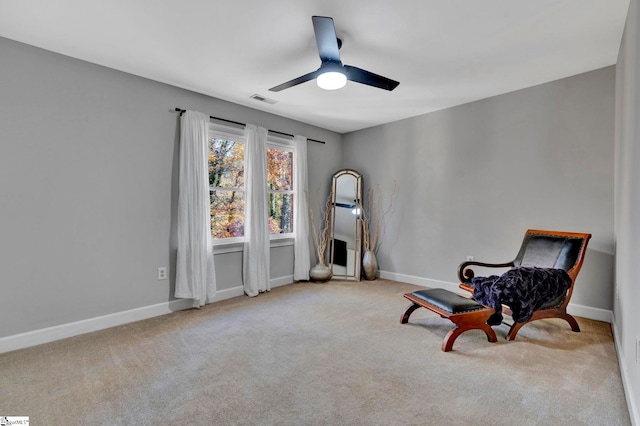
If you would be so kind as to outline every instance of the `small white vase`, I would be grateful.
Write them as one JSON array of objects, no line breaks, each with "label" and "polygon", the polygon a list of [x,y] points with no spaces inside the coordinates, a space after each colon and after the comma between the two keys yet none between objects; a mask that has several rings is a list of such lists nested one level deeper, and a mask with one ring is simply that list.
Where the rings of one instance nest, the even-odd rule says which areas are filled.
[{"label": "small white vase", "polygon": [[311,268],[309,272],[310,280],[317,282],[324,282],[329,280],[332,276],[332,270],[328,267],[319,263]]},{"label": "small white vase", "polygon": [[368,250],[364,252],[362,262],[362,266],[364,278],[367,280],[375,280],[377,277],[378,267],[377,260],[375,254],[372,250]]}]

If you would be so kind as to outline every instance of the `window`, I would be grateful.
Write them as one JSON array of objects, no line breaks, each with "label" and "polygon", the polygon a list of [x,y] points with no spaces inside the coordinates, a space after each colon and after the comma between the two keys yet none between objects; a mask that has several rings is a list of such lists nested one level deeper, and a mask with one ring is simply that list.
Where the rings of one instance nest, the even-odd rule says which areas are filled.
[{"label": "window", "polygon": [[208,155],[209,169],[209,179],[211,210],[211,232],[214,239],[242,238],[244,234],[244,143],[240,141],[211,135],[209,139],[209,151]]},{"label": "window", "polygon": [[293,233],[293,151],[284,147],[273,144],[267,144],[267,191],[269,226],[270,234],[282,236]]},{"label": "window", "polygon": [[[241,242],[244,235],[244,137],[239,133],[225,132],[212,125],[209,132],[208,155],[210,199],[211,207],[211,233],[216,243]],[[274,139],[267,143],[267,165],[266,188],[267,194],[269,228],[271,239],[292,237],[294,223],[293,188],[293,164],[294,156],[293,147],[286,144],[288,142]]]}]

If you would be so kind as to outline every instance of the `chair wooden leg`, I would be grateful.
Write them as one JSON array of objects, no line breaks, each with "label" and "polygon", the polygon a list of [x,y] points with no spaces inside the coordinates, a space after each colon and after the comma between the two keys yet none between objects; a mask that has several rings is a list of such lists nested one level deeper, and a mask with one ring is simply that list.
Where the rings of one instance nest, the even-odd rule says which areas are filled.
[{"label": "chair wooden leg", "polygon": [[495,332],[492,327],[487,324],[484,324],[482,328],[481,328],[485,333],[487,337],[488,341],[493,343],[497,342],[497,337]]},{"label": "chair wooden leg", "polygon": [[459,335],[466,331],[456,326],[456,327],[448,332],[443,341],[441,348],[443,352],[448,352],[452,350],[455,341]]},{"label": "chair wooden leg", "polygon": [[506,338],[507,341],[513,341],[515,338],[518,332],[526,323],[520,323],[514,322],[511,326],[507,335]]},{"label": "chair wooden leg", "polygon": [[577,322],[573,316],[567,313],[562,314],[564,315],[558,315],[558,317],[563,319],[567,321],[571,327],[572,331],[576,332],[580,332],[580,328]]},{"label": "chair wooden leg", "polygon": [[413,312],[417,309],[421,307],[421,306],[415,303],[413,303],[405,312],[401,317],[400,322],[401,324],[405,324],[407,323],[409,318]]},{"label": "chair wooden leg", "polygon": [[477,329],[484,331],[489,342],[497,342],[497,337],[495,331],[487,323],[488,318],[492,315],[492,311],[487,309],[471,314],[450,316],[449,319],[457,326],[445,336],[442,346],[442,350],[445,352],[451,351],[455,341],[459,335],[467,331]]},{"label": "chair wooden leg", "polygon": [[505,340],[511,341],[514,340],[519,330],[525,325],[533,321],[541,319],[557,318],[562,319],[568,322],[573,332],[580,332],[580,328],[574,317],[561,308],[555,308],[535,312],[529,321],[521,323],[514,322],[511,326]]}]

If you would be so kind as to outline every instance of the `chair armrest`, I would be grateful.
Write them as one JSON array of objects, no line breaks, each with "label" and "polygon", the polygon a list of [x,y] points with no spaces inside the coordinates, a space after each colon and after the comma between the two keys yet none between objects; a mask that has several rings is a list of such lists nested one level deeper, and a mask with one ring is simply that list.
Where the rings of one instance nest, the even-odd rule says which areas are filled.
[{"label": "chair armrest", "polygon": [[502,263],[489,263],[474,261],[465,261],[460,264],[458,268],[458,277],[461,283],[470,283],[472,278],[474,278],[475,274],[473,270],[468,268],[468,266],[478,266],[492,268],[498,268],[511,267],[515,265],[513,261]]}]

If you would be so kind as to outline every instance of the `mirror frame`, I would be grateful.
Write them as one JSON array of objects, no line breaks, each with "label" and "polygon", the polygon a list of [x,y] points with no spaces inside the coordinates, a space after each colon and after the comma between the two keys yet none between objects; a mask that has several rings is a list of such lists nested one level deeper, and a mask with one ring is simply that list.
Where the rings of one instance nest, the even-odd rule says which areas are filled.
[{"label": "mirror frame", "polygon": [[[362,193],[363,189],[362,180],[362,174],[352,169],[341,169],[333,174],[332,178],[331,193],[330,235],[329,236],[329,267],[332,271],[333,275],[333,279],[354,280],[359,281],[361,277],[362,251],[362,223],[360,209],[355,215],[354,239],[353,254],[353,271],[349,271],[349,249],[347,249],[347,265],[345,273],[336,273],[334,266],[335,254],[336,216],[337,208],[351,208],[362,209]],[[351,176],[355,181],[355,185],[353,199],[353,205],[345,206],[338,202],[338,179],[344,176]],[[353,198],[349,197],[349,201]]]}]

